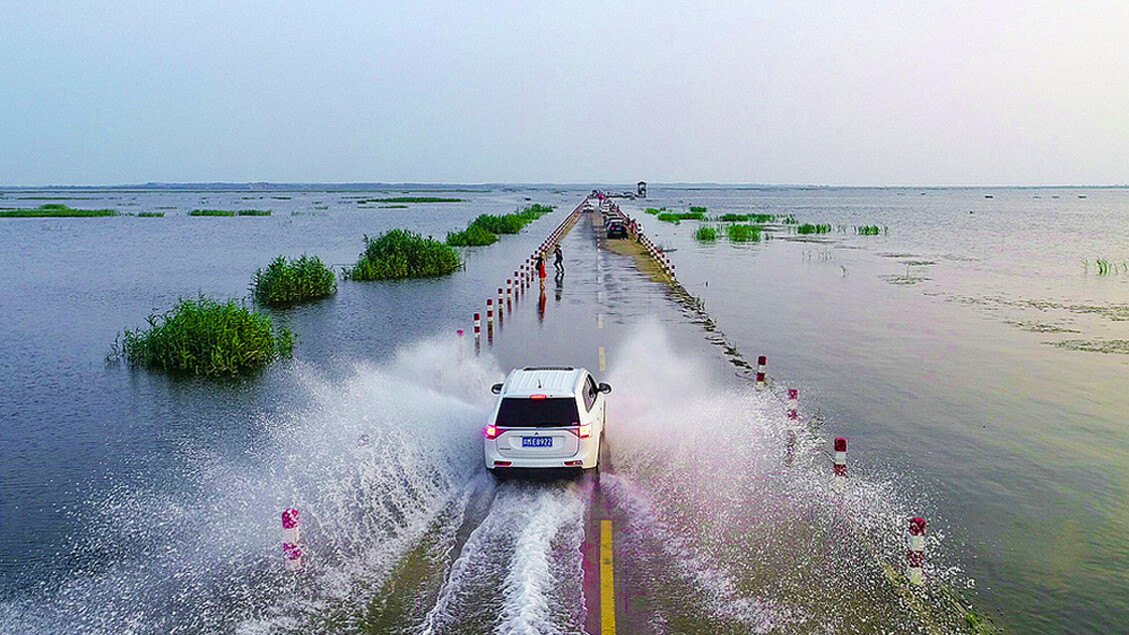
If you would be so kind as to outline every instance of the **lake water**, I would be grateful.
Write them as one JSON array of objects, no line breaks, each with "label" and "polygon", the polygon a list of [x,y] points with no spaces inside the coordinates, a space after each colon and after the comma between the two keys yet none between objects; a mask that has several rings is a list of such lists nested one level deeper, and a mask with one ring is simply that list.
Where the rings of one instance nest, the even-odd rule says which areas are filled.
[{"label": "lake water", "polygon": [[[183,550],[183,509],[197,505],[236,520],[285,505],[261,481],[289,479],[283,468],[307,447],[328,473],[338,469],[339,400],[356,421],[403,412],[428,417],[460,439],[467,406],[419,397],[406,406],[392,398],[413,364],[395,361],[398,349],[463,327],[499,282],[497,272],[520,261],[590,188],[486,187],[446,194],[466,201],[391,209],[356,201],[377,194],[345,191],[204,191],[4,192],[0,207],[33,207],[54,196],[74,207],[166,212],[165,218],[0,219],[0,416],[0,622],[5,632],[51,632],[57,616],[84,606],[87,627],[121,625],[113,615],[157,580],[180,579],[183,559],[213,571],[239,567],[261,538],[251,522],[203,523],[204,546]],[[655,240],[671,248],[681,283],[701,300],[725,336],[748,359],[767,353],[776,387],[799,387],[803,416],[820,413],[826,435],[850,437],[852,470],[892,484],[898,499],[921,510],[942,546],[937,558],[971,597],[1015,632],[1120,632],[1129,621],[1129,355],[1089,351],[1129,338],[1129,272],[1098,275],[1095,259],[1129,260],[1129,191],[1118,189],[804,189],[668,188],[652,185],[650,199],[623,202]],[[278,255],[316,254],[332,265],[354,262],[363,236],[399,226],[440,237],[481,213],[505,213],[531,201],[560,206],[557,212],[491,247],[466,252],[467,269],[443,280],[343,285],[331,300],[275,313],[300,336],[293,361],[276,364],[254,379],[217,383],[178,379],[104,362],[114,336],[186,296],[243,297],[254,271]],[[710,212],[794,214],[800,222],[832,224],[831,234],[802,239],[783,226],[759,244],[697,243],[694,220],[670,225],[643,213],[645,205],[683,210],[690,205],[707,206]],[[476,454],[420,442],[419,465],[440,481],[474,474]],[[503,365],[567,349],[577,332],[574,319],[539,345],[501,340],[496,354]],[[624,325],[655,315],[670,327],[679,314],[660,293],[622,299]],[[280,446],[265,441],[301,415],[326,437]],[[235,612],[270,603],[252,580],[219,593]],[[163,625],[206,632],[210,625],[183,617],[199,607],[171,604]],[[272,209],[271,217],[192,218],[188,209]],[[266,447],[284,452],[279,464],[245,478],[246,463],[274,465],[259,454]],[[878,237],[854,234],[857,224],[886,227]],[[343,499],[340,519],[359,512]]]}]

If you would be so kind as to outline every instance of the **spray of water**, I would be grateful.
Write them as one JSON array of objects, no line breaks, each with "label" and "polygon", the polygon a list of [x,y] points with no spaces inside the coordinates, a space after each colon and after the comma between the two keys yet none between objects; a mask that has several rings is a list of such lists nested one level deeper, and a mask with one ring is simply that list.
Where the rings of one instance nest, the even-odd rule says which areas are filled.
[{"label": "spray of water", "polygon": [[[343,381],[330,381],[309,369],[296,368],[294,381],[308,396],[308,409],[251,424],[264,432],[249,453],[238,455],[194,447],[184,455],[178,487],[114,487],[88,502],[84,533],[75,539],[74,556],[84,567],[34,598],[0,604],[0,631],[7,633],[264,633],[320,631],[362,613],[399,558],[441,518],[459,515],[470,482],[481,469],[480,430],[490,404],[490,394],[482,389],[501,373],[489,357],[460,359],[453,341],[430,341],[407,347],[386,365],[360,365]],[[297,574],[283,570],[280,543],[280,511],[292,507],[301,510],[307,567]]]},{"label": "spray of water", "polygon": [[[613,499],[626,510],[635,549],[673,562],[682,583],[697,591],[697,602],[691,607],[674,599],[664,602],[662,585],[644,591],[661,600],[654,602],[656,631],[685,632],[698,627],[738,632],[824,628],[840,632],[870,632],[875,629],[918,629],[922,618],[919,611],[906,603],[880,562],[903,564],[905,544],[902,529],[912,513],[896,481],[853,465],[848,488],[840,495],[832,485],[832,469],[821,437],[788,421],[784,407],[775,396],[740,385],[718,385],[703,368],[678,356],[659,325],[643,325],[618,354],[609,374],[617,392],[609,407],[609,438],[616,475],[606,486]],[[789,450],[789,432],[795,440]]]}]

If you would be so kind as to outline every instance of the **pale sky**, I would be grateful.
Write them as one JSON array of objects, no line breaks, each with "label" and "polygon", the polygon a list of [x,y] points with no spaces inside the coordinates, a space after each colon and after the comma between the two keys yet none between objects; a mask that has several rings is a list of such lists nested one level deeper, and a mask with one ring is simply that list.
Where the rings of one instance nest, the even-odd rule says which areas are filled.
[{"label": "pale sky", "polygon": [[115,184],[153,181],[398,182],[712,182],[865,185],[1008,185],[1129,183],[1129,1],[975,2],[854,1],[706,2],[240,2],[68,2],[0,0],[0,185]]}]

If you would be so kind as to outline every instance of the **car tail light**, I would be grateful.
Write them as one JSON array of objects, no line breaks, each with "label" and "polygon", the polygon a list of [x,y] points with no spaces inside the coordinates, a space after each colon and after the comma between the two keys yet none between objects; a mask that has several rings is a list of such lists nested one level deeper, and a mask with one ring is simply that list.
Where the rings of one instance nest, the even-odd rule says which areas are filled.
[{"label": "car tail light", "polygon": [[543,394],[534,394],[529,397],[531,399],[538,399],[538,400],[547,398],[547,395]]},{"label": "car tail light", "polygon": [[591,424],[577,426],[576,432],[579,438],[588,438],[591,436],[592,428]]},{"label": "car tail light", "polygon": [[574,460],[572,461],[566,461],[563,465],[570,467],[576,466],[580,466],[582,465],[582,461],[578,460]]},{"label": "car tail light", "polygon": [[498,435],[498,428],[494,425],[488,425],[485,430],[485,435],[487,439],[495,439]]},{"label": "car tail light", "polygon": [[495,467],[508,467],[512,465],[512,462],[508,461],[495,461],[494,464]]}]

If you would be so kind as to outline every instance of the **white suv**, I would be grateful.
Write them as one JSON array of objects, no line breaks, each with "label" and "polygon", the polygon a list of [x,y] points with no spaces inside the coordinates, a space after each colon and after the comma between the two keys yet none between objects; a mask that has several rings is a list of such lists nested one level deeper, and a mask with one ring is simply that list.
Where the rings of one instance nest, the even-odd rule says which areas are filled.
[{"label": "white suv", "polygon": [[587,370],[568,367],[527,367],[511,371],[505,382],[492,386],[492,392],[501,395],[485,430],[485,464],[487,469],[505,471],[512,468],[571,468],[590,469],[597,468],[606,420],[606,394],[611,392],[611,386],[605,383],[598,384]]}]

